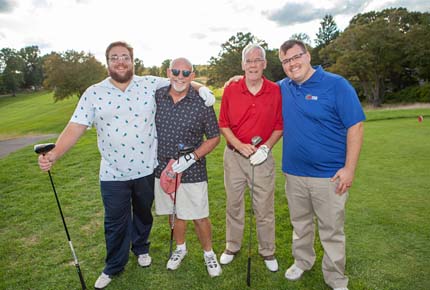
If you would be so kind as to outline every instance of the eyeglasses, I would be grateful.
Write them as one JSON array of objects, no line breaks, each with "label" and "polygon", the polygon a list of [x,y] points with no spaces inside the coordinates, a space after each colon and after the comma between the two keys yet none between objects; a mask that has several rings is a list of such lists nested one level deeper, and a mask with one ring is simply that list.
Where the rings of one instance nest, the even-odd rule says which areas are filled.
[{"label": "eyeglasses", "polygon": [[263,62],[266,60],[262,59],[253,59],[255,60],[246,59],[245,62],[247,65],[256,64],[261,63],[259,62]]},{"label": "eyeglasses", "polygon": [[128,55],[123,55],[119,56],[117,55],[113,55],[109,58],[108,58],[110,62],[115,63],[117,63],[121,61],[128,63],[131,61],[131,57]]},{"label": "eyeglasses", "polygon": [[[183,77],[189,77],[191,73],[191,71],[189,70],[182,70],[182,73]],[[171,69],[172,74],[175,76],[179,76],[179,75],[181,72],[181,70],[177,69]]]},{"label": "eyeglasses", "polygon": [[292,62],[293,61],[300,59],[305,53],[306,55],[306,52],[302,52],[298,54],[291,57],[292,58],[287,58],[281,61],[283,65],[286,65]]}]

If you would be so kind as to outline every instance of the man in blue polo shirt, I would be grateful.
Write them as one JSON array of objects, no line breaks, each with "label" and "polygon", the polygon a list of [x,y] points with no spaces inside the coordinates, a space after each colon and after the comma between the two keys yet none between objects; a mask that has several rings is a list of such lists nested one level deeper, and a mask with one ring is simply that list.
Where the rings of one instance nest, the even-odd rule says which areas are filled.
[{"label": "man in blue polo shirt", "polygon": [[345,240],[344,227],[345,205],[349,189],[352,185],[363,139],[363,122],[365,117],[355,90],[343,77],[324,71],[320,66],[312,68],[310,55],[303,42],[295,40],[288,40],[280,47],[279,57],[287,77],[277,83],[281,86],[284,126],[282,168],[286,176],[286,191],[293,230],[292,250],[295,262],[285,273],[286,278],[293,281],[299,279],[305,271],[310,270],[314,264],[316,255],[313,247],[315,226],[313,221],[315,215],[318,221],[319,236],[324,250],[322,268],[325,282],[335,290],[347,290],[348,279],[345,275]]}]

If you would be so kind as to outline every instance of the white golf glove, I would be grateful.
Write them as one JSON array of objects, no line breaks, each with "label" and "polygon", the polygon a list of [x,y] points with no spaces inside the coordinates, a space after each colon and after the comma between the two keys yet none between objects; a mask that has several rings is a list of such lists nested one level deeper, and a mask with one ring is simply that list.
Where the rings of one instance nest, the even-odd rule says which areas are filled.
[{"label": "white golf glove", "polygon": [[203,86],[201,87],[200,87],[198,91],[200,96],[205,102],[205,106],[209,107],[214,105],[216,100],[214,95],[213,95],[212,91],[210,91],[208,87]]},{"label": "white golf glove", "polygon": [[194,160],[194,154],[192,153],[190,153],[180,157],[178,161],[174,162],[174,163],[172,166],[173,171],[176,173],[180,173],[184,171],[190,167],[190,166],[196,162],[195,158]]},{"label": "white golf glove", "polygon": [[252,156],[251,154],[250,161],[251,165],[255,166],[260,164],[266,160],[268,156],[268,154],[270,150],[267,145],[263,145],[258,148],[258,149]]}]

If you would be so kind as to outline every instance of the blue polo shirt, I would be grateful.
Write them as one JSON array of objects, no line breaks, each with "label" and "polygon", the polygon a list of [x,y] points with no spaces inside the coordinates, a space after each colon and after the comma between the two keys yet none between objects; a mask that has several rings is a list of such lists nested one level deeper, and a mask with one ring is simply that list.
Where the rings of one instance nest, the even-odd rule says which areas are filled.
[{"label": "blue polo shirt", "polygon": [[277,83],[281,86],[282,100],[282,111],[284,123],[282,168],[283,172],[293,175],[299,176],[329,178],[333,176],[340,168],[344,167],[346,156],[347,129],[364,120],[365,116],[355,90],[346,79],[338,75],[324,71],[319,65],[312,76],[302,84],[298,84],[287,77]]}]

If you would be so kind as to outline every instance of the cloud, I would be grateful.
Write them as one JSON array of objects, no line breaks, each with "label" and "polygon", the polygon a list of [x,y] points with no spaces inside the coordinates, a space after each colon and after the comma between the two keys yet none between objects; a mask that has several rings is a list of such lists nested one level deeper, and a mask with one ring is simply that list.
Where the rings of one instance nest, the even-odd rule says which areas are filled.
[{"label": "cloud", "polygon": [[0,13],[5,13],[12,12],[15,7],[16,5],[17,7],[17,3],[15,3],[15,0],[0,0]]},{"label": "cloud", "polygon": [[318,6],[303,2],[297,3],[287,3],[282,8],[269,11],[264,11],[261,13],[270,20],[276,22],[279,26],[284,26],[304,23],[316,20],[321,20],[327,13],[333,16],[347,14],[355,14],[361,12],[368,3],[370,1],[362,0],[351,0],[347,1],[333,1],[329,4],[333,5],[323,5],[326,7],[318,7]]},{"label": "cloud", "polygon": [[206,34],[198,32],[190,34],[190,37],[196,39],[200,40],[206,38],[207,36]]},{"label": "cloud", "polygon": [[330,1],[329,5],[326,1],[320,3],[316,2],[309,3],[307,2],[292,3],[292,2],[287,3],[279,9],[267,10],[263,11],[262,15],[281,26],[285,26],[310,22],[316,20],[321,20],[325,15],[329,14],[333,16],[350,16],[373,10],[381,11],[380,10],[392,7],[404,7],[411,11],[428,11],[430,8],[429,0],[385,0],[380,1],[366,0],[338,0],[336,1]]}]

